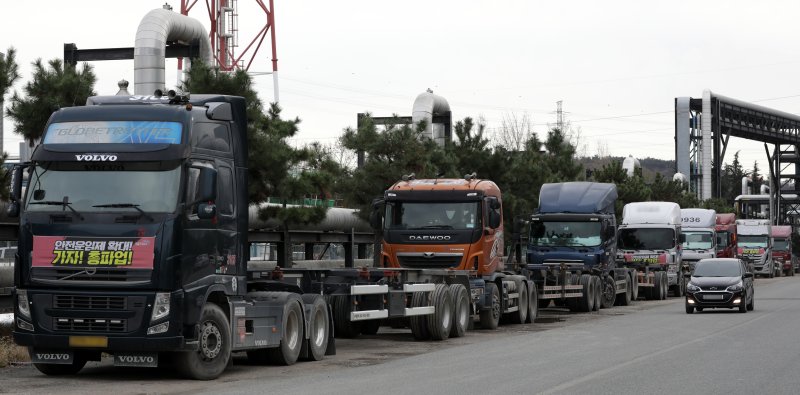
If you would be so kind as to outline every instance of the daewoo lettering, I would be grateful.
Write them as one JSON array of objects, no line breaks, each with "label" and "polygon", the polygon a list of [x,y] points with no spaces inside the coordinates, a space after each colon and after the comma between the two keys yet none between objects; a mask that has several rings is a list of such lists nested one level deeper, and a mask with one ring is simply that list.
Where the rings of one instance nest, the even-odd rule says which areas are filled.
[{"label": "daewoo lettering", "polygon": [[447,235],[410,235],[408,240],[415,241],[447,241],[451,240],[451,236]]},{"label": "daewoo lettering", "polygon": [[77,161],[115,161],[118,159],[117,155],[97,154],[77,154],[76,157]]}]

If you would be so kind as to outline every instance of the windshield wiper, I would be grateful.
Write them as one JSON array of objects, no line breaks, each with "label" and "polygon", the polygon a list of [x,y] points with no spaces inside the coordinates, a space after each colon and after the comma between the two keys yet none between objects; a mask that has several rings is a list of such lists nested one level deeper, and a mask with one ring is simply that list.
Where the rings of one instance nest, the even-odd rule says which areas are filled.
[{"label": "windshield wiper", "polygon": [[94,205],[91,207],[102,208],[133,208],[139,212],[141,217],[143,216],[151,221],[154,221],[153,217],[152,217],[139,207],[139,204],[129,203],[113,203],[109,204],[104,204]]},{"label": "windshield wiper", "polygon": [[84,220],[83,216],[72,207],[67,196],[64,196],[63,201],[45,201],[31,202],[28,204],[35,205],[52,205],[61,206],[65,209],[67,208],[81,220]]}]

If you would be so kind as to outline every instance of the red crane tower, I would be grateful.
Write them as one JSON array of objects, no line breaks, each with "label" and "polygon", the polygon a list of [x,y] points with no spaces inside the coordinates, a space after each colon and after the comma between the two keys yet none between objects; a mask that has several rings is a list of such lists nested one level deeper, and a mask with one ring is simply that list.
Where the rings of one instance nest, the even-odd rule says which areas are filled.
[{"label": "red crane tower", "polygon": [[[217,66],[220,70],[229,72],[239,69],[249,71],[268,33],[270,34],[272,61],[272,70],[274,89],[274,101],[278,103],[278,72],[276,47],[275,22],[273,0],[255,0],[258,8],[264,12],[265,18],[264,24],[241,52],[237,53],[237,48],[239,47],[238,0],[205,0],[207,15],[210,21],[209,33],[213,55]],[[198,0],[181,0],[181,14],[186,15],[194,8]],[[178,70],[182,69],[182,59],[178,59]]]}]

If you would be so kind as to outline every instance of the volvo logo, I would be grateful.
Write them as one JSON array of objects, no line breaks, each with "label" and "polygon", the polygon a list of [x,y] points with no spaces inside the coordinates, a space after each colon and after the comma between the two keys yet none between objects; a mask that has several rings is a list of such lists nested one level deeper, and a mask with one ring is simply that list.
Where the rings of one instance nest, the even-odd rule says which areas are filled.
[{"label": "volvo logo", "polygon": [[118,159],[117,155],[99,154],[77,154],[75,156],[77,161],[115,161]]},{"label": "volvo logo", "polygon": [[451,240],[451,236],[447,235],[410,235],[408,240],[415,241],[447,241]]}]

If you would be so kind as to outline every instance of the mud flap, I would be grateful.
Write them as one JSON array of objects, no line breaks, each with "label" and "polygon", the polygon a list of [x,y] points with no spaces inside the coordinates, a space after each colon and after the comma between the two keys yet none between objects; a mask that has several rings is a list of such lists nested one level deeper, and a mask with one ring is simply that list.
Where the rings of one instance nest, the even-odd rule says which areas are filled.
[{"label": "mud flap", "polygon": [[329,322],[328,329],[329,333],[328,334],[328,342],[325,353],[326,356],[336,355],[335,339],[333,315],[333,312],[329,304],[328,309],[328,318]]}]

